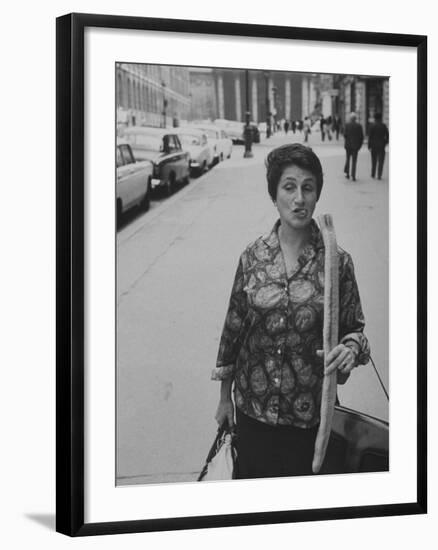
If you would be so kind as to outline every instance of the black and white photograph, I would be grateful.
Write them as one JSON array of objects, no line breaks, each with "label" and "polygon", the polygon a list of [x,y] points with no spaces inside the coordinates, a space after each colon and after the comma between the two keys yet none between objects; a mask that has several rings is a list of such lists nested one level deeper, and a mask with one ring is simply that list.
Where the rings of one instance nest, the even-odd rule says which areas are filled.
[{"label": "black and white photograph", "polygon": [[126,486],[320,475],[364,475],[372,471],[384,476],[390,469],[389,438],[390,363],[389,358],[390,319],[389,310],[389,200],[391,185],[391,133],[390,76],[171,65],[118,61],[115,65],[115,179],[114,183],[116,271],[116,408],[116,486]]}]

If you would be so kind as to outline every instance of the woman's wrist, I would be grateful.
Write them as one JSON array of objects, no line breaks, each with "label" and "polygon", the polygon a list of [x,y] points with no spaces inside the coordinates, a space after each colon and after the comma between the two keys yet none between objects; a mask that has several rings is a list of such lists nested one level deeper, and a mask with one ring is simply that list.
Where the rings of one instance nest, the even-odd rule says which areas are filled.
[{"label": "woman's wrist", "polygon": [[232,377],[228,379],[222,380],[221,384],[220,393],[220,401],[223,402],[227,402],[232,401],[231,397],[231,393],[232,383],[233,382]]}]

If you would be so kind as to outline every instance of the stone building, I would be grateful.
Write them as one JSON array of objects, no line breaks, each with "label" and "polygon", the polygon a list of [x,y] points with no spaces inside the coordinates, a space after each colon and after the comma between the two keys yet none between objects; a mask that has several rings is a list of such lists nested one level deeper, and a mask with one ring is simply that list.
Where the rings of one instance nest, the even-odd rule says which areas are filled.
[{"label": "stone building", "polygon": [[248,102],[251,120],[256,123],[289,120],[301,120],[308,115],[314,120],[320,116],[339,115],[344,123],[353,110],[366,131],[376,112],[381,112],[385,123],[389,126],[389,77],[303,73],[293,72],[170,66],[143,64],[117,63],[116,68],[116,85],[117,119],[119,126],[136,124],[163,127],[175,126],[187,121],[225,119],[244,122]]},{"label": "stone building", "polygon": [[116,88],[117,122],[118,126],[129,125],[145,125],[159,127],[168,127],[178,124],[180,120],[185,120],[189,117],[190,107],[190,88],[188,68],[184,67],[129,63],[116,63]]},{"label": "stone building", "polygon": [[368,133],[369,125],[373,122],[375,113],[381,113],[383,122],[389,126],[389,77],[361,76],[345,75],[347,76],[340,76],[337,83],[339,91],[339,111],[340,115],[343,120],[348,120],[348,116],[351,112],[355,112],[366,133]]},{"label": "stone building", "polygon": [[191,120],[208,119],[213,120],[217,118],[244,122],[247,105],[247,95],[251,120],[257,123],[266,122],[270,113],[271,120],[296,119],[301,119],[313,110],[316,94],[312,79],[305,75],[298,73],[271,71],[207,68],[190,68],[190,79],[192,104],[191,115]]},{"label": "stone building", "polygon": [[190,77],[190,94],[191,106],[189,119],[192,121],[213,120],[218,118],[217,99],[215,84],[215,78],[214,69],[198,67],[189,69]]}]

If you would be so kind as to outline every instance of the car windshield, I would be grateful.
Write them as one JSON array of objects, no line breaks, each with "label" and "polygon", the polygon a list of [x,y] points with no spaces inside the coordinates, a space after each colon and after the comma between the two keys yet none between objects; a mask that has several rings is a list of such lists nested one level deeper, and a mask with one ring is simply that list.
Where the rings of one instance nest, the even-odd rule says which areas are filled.
[{"label": "car windshield", "polygon": [[144,133],[139,134],[126,134],[125,137],[128,142],[132,145],[140,148],[152,151],[159,152],[163,150],[162,144],[162,140],[161,136],[150,134]]},{"label": "car windshield", "polygon": [[183,145],[188,146],[194,145],[198,145],[199,146],[201,144],[199,136],[194,134],[186,133],[180,133],[179,136]]}]

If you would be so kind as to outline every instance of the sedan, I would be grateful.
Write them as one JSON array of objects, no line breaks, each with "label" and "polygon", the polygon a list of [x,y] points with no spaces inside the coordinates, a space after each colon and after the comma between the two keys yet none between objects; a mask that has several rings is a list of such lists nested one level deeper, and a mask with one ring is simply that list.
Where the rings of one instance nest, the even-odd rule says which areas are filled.
[{"label": "sedan", "polygon": [[153,172],[153,164],[149,161],[144,161],[136,162],[129,143],[118,142],[116,149],[116,160],[117,182],[116,188],[117,206],[117,219],[119,223],[122,215],[126,210],[138,205],[146,211],[149,207],[150,203],[150,198],[151,184]]},{"label": "sedan", "polygon": [[202,130],[191,127],[183,127],[175,129],[175,130],[181,142],[183,149],[189,153],[190,157],[190,167],[191,175],[200,175],[208,170],[213,164],[213,150],[208,141],[206,133]]},{"label": "sedan", "polygon": [[162,188],[168,196],[175,190],[177,184],[185,184],[189,182],[190,168],[190,156],[188,152],[183,150],[180,140],[174,129],[165,129],[133,126],[124,130],[124,138],[131,146],[133,152],[136,159],[141,160],[148,160],[153,163],[153,167],[152,188]]},{"label": "sedan", "polygon": [[231,140],[224,129],[212,124],[197,124],[193,127],[199,128],[205,132],[212,147],[213,151],[213,164],[216,164],[225,159],[231,157],[233,144]]}]

